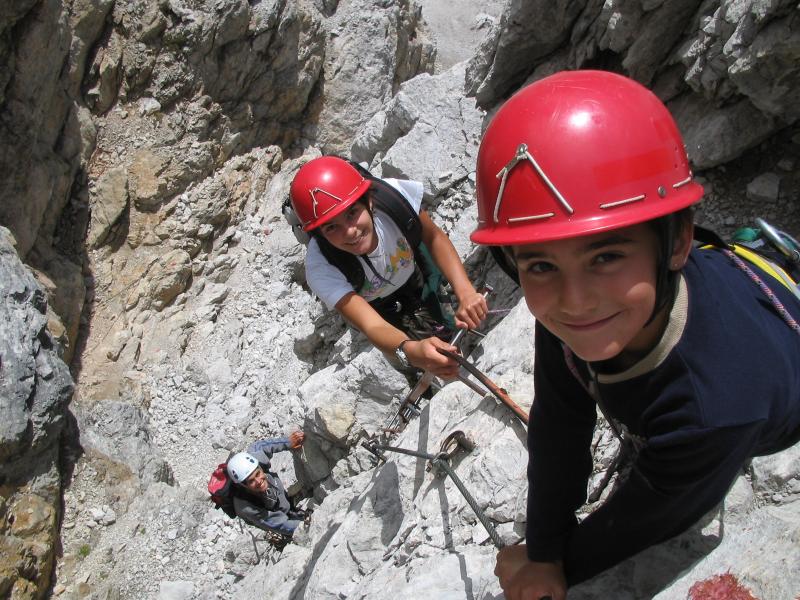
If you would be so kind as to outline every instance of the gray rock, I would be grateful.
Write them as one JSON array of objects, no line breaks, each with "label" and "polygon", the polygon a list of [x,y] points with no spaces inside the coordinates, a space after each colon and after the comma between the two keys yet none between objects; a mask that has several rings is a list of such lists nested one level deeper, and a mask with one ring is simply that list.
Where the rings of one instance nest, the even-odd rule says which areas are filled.
[{"label": "gray rock", "polygon": [[192,581],[164,581],[159,583],[158,600],[189,600],[194,596],[195,587]]},{"label": "gray rock", "polygon": [[749,183],[747,187],[747,197],[755,202],[769,202],[777,200],[780,194],[781,176],[775,173],[765,173],[758,176]]},{"label": "gray rock", "polygon": [[81,443],[85,450],[91,450],[99,453],[111,460],[123,464],[144,483],[162,482],[172,484],[174,480],[171,470],[151,441],[151,435],[147,425],[147,418],[140,409],[122,402],[108,400],[96,403],[90,410],[78,405],[75,411],[81,433]]},{"label": "gray rock", "polygon": [[93,246],[98,246],[104,243],[111,229],[118,221],[128,205],[128,183],[126,170],[121,166],[108,170],[97,182],[93,194],[91,194],[92,218],[87,242]]},{"label": "gray rock", "polygon": [[308,129],[307,135],[315,138],[319,146],[327,153],[344,151],[349,147],[352,136],[393,94],[399,84],[419,73],[433,70],[434,53],[430,46],[418,39],[419,9],[408,0],[383,3],[366,0],[349,0],[340,4],[327,25],[330,33],[322,76],[322,96],[318,99],[319,115],[314,125]]},{"label": "gray rock", "polygon": [[377,172],[386,177],[421,180],[427,196],[435,197],[464,180],[474,171],[483,114],[472,102],[463,98],[464,65],[459,65],[438,76],[421,75],[402,85],[397,95],[366,124],[353,143],[351,154],[354,159],[371,163]]},{"label": "gray rock", "polygon": [[570,37],[569,25],[573,23],[583,8],[580,3],[559,0],[555,3],[542,0],[531,2],[513,1],[508,3],[496,27],[482,44],[476,56],[469,64],[466,75],[467,94],[475,97],[480,106],[489,107],[527,76],[536,62],[551,53]]},{"label": "gray rock", "polygon": [[800,465],[800,445],[796,445],[782,452],[767,456],[754,458],[752,462],[752,467],[755,481],[754,486],[757,492],[768,493],[774,492],[788,488],[787,484],[794,478],[798,476],[798,465]]},{"label": "gray rock", "polygon": [[[49,455],[57,446],[56,440],[64,425],[64,409],[72,394],[73,382],[46,329],[46,297],[28,269],[20,262],[7,229],[0,227],[0,285],[3,301],[0,305],[0,348],[4,375],[0,381],[0,395],[3,399],[0,409],[0,456],[3,462],[2,473],[13,481],[23,482],[28,479],[39,454],[48,462],[53,459]],[[27,461],[27,465],[23,470],[19,460]]]},{"label": "gray rock", "polygon": [[764,140],[775,128],[774,120],[768,115],[761,113],[747,100],[717,108],[704,100],[686,95],[668,104],[681,128],[688,155],[693,166],[697,169],[706,169],[732,160]]}]

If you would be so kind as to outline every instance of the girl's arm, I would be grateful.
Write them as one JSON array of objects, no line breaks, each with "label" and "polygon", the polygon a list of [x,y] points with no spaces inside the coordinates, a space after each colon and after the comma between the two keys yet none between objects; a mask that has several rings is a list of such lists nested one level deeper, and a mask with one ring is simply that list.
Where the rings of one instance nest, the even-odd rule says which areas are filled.
[{"label": "girl's arm", "polygon": [[462,262],[449,238],[431,219],[427,212],[423,210],[419,212],[422,225],[422,239],[429,250],[434,261],[451,285],[459,303],[456,313],[456,323],[458,327],[474,328],[478,327],[487,314],[488,308],[485,298],[475,290],[468,278]]},{"label": "girl's arm", "polygon": [[[401,343],[409,339],[406,334],[389,323],[362,297],[351,291],[337,302],[335,307],[348,322],[365,334],[372,344],[387,354],[392,355]],[[457,351],[455,347],[435,337],[419,341],[408,341],[404,344],[403,349],[411,364],[421,369],[432,371],[435,375],[448,379],[454,378],[458,374],[459,365],[453,360],[440,354],[436,349],[440,348],[453,352]]]}]

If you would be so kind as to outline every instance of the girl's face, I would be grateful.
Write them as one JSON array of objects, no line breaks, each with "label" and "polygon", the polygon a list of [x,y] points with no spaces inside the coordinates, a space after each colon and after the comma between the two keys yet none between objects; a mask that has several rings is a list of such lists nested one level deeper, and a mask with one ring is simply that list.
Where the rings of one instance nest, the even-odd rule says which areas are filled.
[{"label": "girl's face", "polygon": [[361,255],[374,251],[378,243],[371,214],[364,202],[357,201],[343,212],[324,224],[320,226],[320,232],[334,247],[352,254]]},{"label": "girl's face", "polygon": [[[656,303],[656,271],[658,248],[658,236],[648,224],[639,224],[622,229],[576,238],[513,247],[521,283],[529,309],[539,322],[565,343],[583,360],[593,362],[617,358],[624,363],[626,357],[641,357],[655,346],[662,332],[667,315],[665,310],[648,324]],[[670,268],[683,267],[686,255],[681,259],[677,248],[669,262]]]}]

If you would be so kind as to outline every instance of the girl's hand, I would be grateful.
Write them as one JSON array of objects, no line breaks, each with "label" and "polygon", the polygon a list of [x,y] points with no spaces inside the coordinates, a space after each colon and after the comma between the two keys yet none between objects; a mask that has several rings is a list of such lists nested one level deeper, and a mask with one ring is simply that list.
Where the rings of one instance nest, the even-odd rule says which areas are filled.
[{"label": "girl's hand", "polygon": [[495,573],[498,577],[507,600],[540,600],[547,597],[553,600],[566,600],[566,584],[562,565],[558,562],[533,562],[528,559],[526,546],[522,544],[504,548],[498,553]]},{"label": "girl's hand", "polygon": [[420,341],[410,341],[405,343],[403,348],[410,363],[418,368],[430,371],[435,375],[444,379],[453,379],[458,375],[459,367],[458,363],[454,360],[439,353],[437,347],[453,352],[458,352],[457,348],[436,337],[431,337]]},{"label": "girl's hand", "polygon": [[485,297],[473,289],[471,292],[462,297],[458,297],[459,305],[455,313],[456,321],[456,325],[461,328],[475,329],[479,327],[481,322],[485,319],[488,313],[488,306]]}]

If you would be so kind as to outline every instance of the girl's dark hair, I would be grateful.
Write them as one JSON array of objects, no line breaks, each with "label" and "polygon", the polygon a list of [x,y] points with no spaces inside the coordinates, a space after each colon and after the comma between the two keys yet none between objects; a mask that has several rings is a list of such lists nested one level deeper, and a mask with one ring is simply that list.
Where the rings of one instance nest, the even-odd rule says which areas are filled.
[{"label": "girl's dark hair", "polygon": [[[367,209],[370,215],[374,220],[374,215],[372,210],[369,205],[369,196],[370,192],[369,191],[358,198],[351,206],[355,205],[359,203],[363,204]],[[322,224],[321,226],[316,227],[308,232],[307,233],[318,240],[325,240],[324,236],[321,232]]]}]

